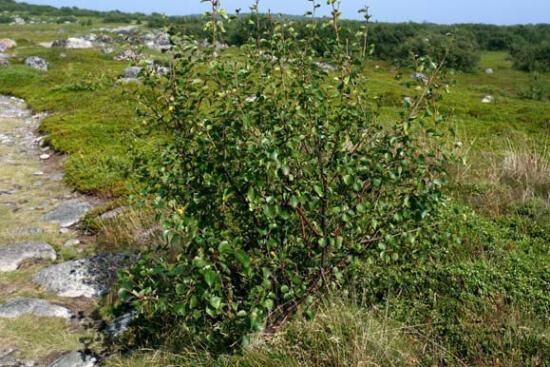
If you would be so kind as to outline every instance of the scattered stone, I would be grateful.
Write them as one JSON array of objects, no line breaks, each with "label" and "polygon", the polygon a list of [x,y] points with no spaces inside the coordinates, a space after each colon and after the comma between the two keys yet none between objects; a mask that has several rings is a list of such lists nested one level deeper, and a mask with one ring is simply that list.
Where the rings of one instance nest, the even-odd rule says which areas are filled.
[{"label": "scattered stone", "polygon": [[156,61],[149,61],[147,66],[147,70],[157,75],[158,76],[164,76],[170,74],[171,69],[168,67]]},{"label": "scattered stone", "polygon": [[136,78],[121,78],[117,80],[117,84],[141,84],[141,80],[140,80]]},{"label": "scattered stone", "polygon": [[37,171],[32,174],[35,176],[43,176],[44,174],[45,173],[41,171]]},{"label": "scattered stone", "polygon": [[78,239],[72,239],[70,240],[69,240],[64,243],[64,247],[72,247],[76,246],[80,244],[80,240]]},{"label": "scattered stone", "polygon": [[418,72],[416,72],[411,75],[411,77],[412,79],[418,82],[428,83],[429,79],[425,74]]},{"label": "scattered stone", "polygon": [[494,70],[491,68],[487,68],[485,71],[485,72],[487,75],[491,75],[494,74]]},{"label": "scattered stone", "polygon": [[106,294],[116,277],[116,272],[123,262],[128,259],[128,256],[123,254],[105,254],[71,261],[51,266],[42,270],[33,277],[33,281],[48,291],[57,294],[58,296],[74,298],[79,297],[86,297],[90,298]]},{"label": "scattered stone", "polygon": [[495,100],[494,96],[488,95],[484,97],[483,98],[481,102],[485,104],[490,104],[495,102]]},{"label": "scattered stone", "polygon": [[30,56],[32,57],[28,57],[25,61],[25,65],[34,69],[42,71],[47,71],[49,66],[46,60],[42,58],[35,56]]},{"label": "scattered stone", "polygon": [[27,315],[30,315],[40,317],[57,317],[66,319],[70,319],[73,315],[71,311],[64,307],[52,304],[42,299],[24,298],[17,298],[8,301],[2,305],[0,305],[0,318],[8,318],[12,319]]},{"label": "scattered stone", "polygon": [[41,42],[38,44],[42,47],[47,48],[52,48],[55,41],[53,42]]},{"label": "scattered stone", "polygon": [[68,228],[79,222],[92,207],[89,203],[76,199],[78,200],[71,200],[64,203],[52,211],[43,216],[43,220],[58,224],[63,228]]},{"label": "scattered stone", "polygon": [[336,69],[335,68],[333,65],[323,62],[315,62],[316,65],[322,70],[327,73],[332,72]]},{"label": "scattered stone", "polygon": [[124,207],[126,206],[122,207],[119,207],[112,210],[106,212],[101,215],[100,217],[102,220],[106,220],[113,219],[117,217],[128,209],[128,207]]},{"label": "scattered stone", "polygon": [[[56,48],[79,49],[87,49],[95,47],[92,40],[87,39],[83,38],[71,37],[65,40],[57,40],[52,43],[51,47]],[[92,39],[95,40],[95,38]]]},{"label": "scattered stone", "polygon": [[78,351],[73,351],[63,355],[48,367],[93,367],[97,366],[97,359],[94,357],[83,353]]},{"label": "scattered stone", "polygon": [[63,181],[64,177],[64,174],[62,173],[57,173],[52,175],[51,174],[50,179],[51,181],[58,182]]},{"label": "scattered stone", "polygon": [[23,261],[31,259],[45,259],[55,261],[57,257],[55,250],[47,243],[37,242],[29,242],[13,245],[0,247],[0,272],[9,272],[16,271]]},{"label": "scattered stone", "polygon": [[[208,48],[213,47],[217,50],[220,50],[225,49],[229,47],[227,44],[217,41],[212,45],[212,44],[209,39],[204,39],[200,42],[199,43],[200,47],[204,48]],[[271,57],[274,58],[276,60],[277,58],[275,57]]]},{"label": "scattered stone", "polygon": [[11,39],[0,39],[0,52],[4,52],[12,48],[17,46],[17,42]]},{"label": "scattered stone", "polygon": [[108,55],[113,53],[114,51],[114,49],[110,47],[105,47],[107,48],[102,48],[101,52],[104,54]]},{"label": "scattered stone", "polygon": [[125,79],[134,79],[138,78],[139,75],[143,69],[142,67],[137,66],[133,66],[126,69],[125,69],[122,75],[122,78]]},{"label": "scattered stone", "polygon": [[5,54],[1,53],[0,54],[0,66],[5,66],[9,65],[9,56]]},{"label": "scattered stone", "polygon": [[0,118],[26,118],[30,116],[30,113],[26,106],[25,102],[21,99],[14,97],[0,96]]},{"label": "scattered stone", "polygon": [[26,22],[23,18],[19,17],[15,17],[13,23],[11,24],[20,25],[25,25],[26,23]]},{"label": "scattered stone", "polygon": [[137,315],[135,312],[129,312],[119,317],[114,320],[109,324],[107,326],[104,331],[107,335],[113,338],[118,338],[124,334],[128,331],[131,324],[135,319]]},{"label": "scattered stone", "polygon": [[161,51],[169,50],[172,47],[169,34],[164,32],[159,32],[155,33],[148,33],[142,36],[142,41],[145,45],[147,47],[154,50]]},{"label": "scattered stone", "polygon": [[42,154],[41,156],[40,154],[40,159],[43,160],[47,160],[51,157],[50,156],[49,154]]},{"label": "scattered stone", "polygon": [[24,361],[17,359],[15,355],[18,351],[17,349],[10,348],[12,349],[0,349],[0,367],[32,367],[36,366],[35,362],[31,361]]},{"label": "scattered stone", "polygon": [[115,61],[132,61],[136,62],[140,60],[142,60],[146,57],[144,55],[135,51],[131,49],[128,49],[116,56],[114,58]]},{"label": "scattered stone", "polygon": [[0,134],[0,144],[5,144],[5,145],[14,143],[13,142],[13,139],[10,137],[6,135],[2,134]]},{"label": "scattered stone", "polygon": [[134,25],[131,25],[127,26],[123,26],[111,29],[105,28],[99,30],[101,31],[105,31],[115,33],[121,35],[127,35],[136,32],[138,28],[138,26]]}]

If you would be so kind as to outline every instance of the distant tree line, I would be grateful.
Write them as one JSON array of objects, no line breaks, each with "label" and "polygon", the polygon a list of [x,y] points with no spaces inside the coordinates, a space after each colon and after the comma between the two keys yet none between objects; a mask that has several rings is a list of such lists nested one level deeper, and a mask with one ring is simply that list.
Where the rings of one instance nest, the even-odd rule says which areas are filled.
[{"label": "distant tree line", "polygon": [[[446,57],[447,66],[458,70],[471,71],[477,68],[481,51],[508,51],[517,69],[527,71],[550,71],[550,24],[503,26],[480,24],[439,25],[428,23],[376,23],[371,24],[369,28],[369,43],[374,45],[372,57],[406,66],[411,62],[414,55],[423,56],[428,54],[440,58]],[[65,21],[74,21],[76,17],[98,17],[105,23],[145,23],[154,28],[169,26],[175,31],[202,39],[209,37],[204,29],[204,18],[197,16],[178,16],[166,17],[161,14],[128,13],[117,11],[102,12],[71,7],[58,8],[44,5],[35,5],[9,0],[0,0],[0,12],[15,12],[21,15],[34,16],[54,16]],[[265,14],[258,18],[248,14],[242,14],[234,17],[227,27],[224,42],[231,46],[239,46],[245,43],[249,37],[258,37],[267,34],[272,34],[275,15]],[[361,21],[346,20],[342,22],[342,37],[351,40],[364,25]],[[295,29],[301,37],[307,37],[306,19],[302,17],[283,15],[295,21]],[[323,48],[326,43],[319,42],[311,45],[321,57],[328,51]],[[0,23],[9,23],[12,19],[5,14],[0,16]],[[330,28],[320,30],[329,36]],[[258,23],[262,34],[256,34]]]}]

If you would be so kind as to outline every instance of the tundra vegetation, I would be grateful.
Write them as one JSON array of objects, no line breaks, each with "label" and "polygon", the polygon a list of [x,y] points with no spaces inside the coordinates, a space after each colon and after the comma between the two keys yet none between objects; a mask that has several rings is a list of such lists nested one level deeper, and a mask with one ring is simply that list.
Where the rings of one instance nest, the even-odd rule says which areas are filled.
[{"label": "tundra vegetation", "polygon": [[[550,128],[548,53],[550,25],[517,26],[402,24],[372,23],[367,8],[362,9],[363,21],[342,20],[337,1],[328,0],[331,18],[316,18],[319,2],[311,1],[312,11],[303,18],[261,13],[257,2],[248,13],[227,14],[216,0],[206,18],[95,12],[71,8],[40,7],[0,0],[0,10],[32,19],[63,20],[64,35],[83,34],[106,24],[143,23],[143,27],[167,27],[173,49],[152,55],[170,67],[169,74],[141,73],[142,85],[114,84],[126,64],[96,50],[47,50],[37,44],[60,37],[58,24],[0,25],[1,36],[17,40],[17,57],[9,67],[0,67],[0,93],[24,97],[35,110],[55,112],[40,125],[51,146],[67,155],[65,181],[80,191],[114,199],[111,208],[129,202],[133,208],[115,220],[103,221],[90,214],[84,226],[95,235],[99,250],[139,252],[136,262],[119,273],[119,282],[103,303],[102,315],[109,318],[132,312],[136,315],[128,334],[101,344],[110,354],[108,366],[281,366],[342,366],[383,365],[410,366],[544,366],[550,358],[550,266],[550,152],[547,141]],[[52,65],[46,74],[22,66],[24,56],[44,56]]]}]

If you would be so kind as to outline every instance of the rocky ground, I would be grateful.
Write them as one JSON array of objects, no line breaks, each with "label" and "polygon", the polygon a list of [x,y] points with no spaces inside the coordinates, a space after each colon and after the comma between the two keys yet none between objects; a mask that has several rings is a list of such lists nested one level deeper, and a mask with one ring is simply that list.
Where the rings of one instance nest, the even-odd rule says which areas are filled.
[{"label": "rocky ground", "polygon": [[97,200],[77,194],[64,185],[60,164],[62,159],[43,144],[44,139],[34,134],[42,115],[33,115],[22,100],[0,95],[0,366],[65,366],[78,367],[95,365],[95,358],[83,352],[82,338],[94,337],[95,332],[88,329],[94,322],[92,315],[96,307],[96,298],[107,292],[118,264],[124,259],[125,255],[93,255],[93,244],[78,232],[78,224],[89,210],[98,204]]}]

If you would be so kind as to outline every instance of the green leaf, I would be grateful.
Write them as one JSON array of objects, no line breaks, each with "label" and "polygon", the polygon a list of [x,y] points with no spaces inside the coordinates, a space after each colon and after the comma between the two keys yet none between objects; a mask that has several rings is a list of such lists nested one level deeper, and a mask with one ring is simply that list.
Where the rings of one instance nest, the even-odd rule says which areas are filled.
[{"label": "green leaf", "polygon": [[210,304],[215,310],[219,310],[221,308],[222,304],[222,300],[220,297],[216,296],[212,296],[210,299]]},{"label": "green leaf", "polygon": [[324,195],[322,187],[318,185],[314,185],[314,190],[317,195],[322,198],[323,198]]},{"label": "green leaf", "polygon": [[216,283],[218,278],[218,277],[216,273],[212,270],[206,270],[203,275],[206,282],[211,289]]},{"label": "green leaf", "polygon": [[218,247],[218,251],[223,255],[230,253],[232,249],[228,241],[222,241]]}]

